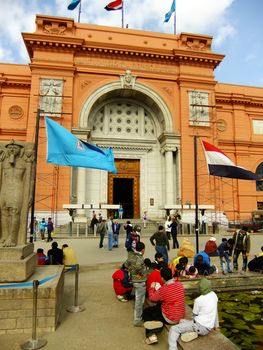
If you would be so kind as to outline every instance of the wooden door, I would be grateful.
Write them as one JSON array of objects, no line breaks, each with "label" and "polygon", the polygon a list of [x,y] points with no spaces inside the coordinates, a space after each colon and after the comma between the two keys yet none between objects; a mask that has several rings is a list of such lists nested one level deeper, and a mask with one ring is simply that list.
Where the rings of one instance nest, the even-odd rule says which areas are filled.
[{"label": "wooden door", "polygon": [[[128,196],[128,192],[132,191],[132,211],[131,208],[131,203],[125,203],[125,199],[123,199],[123,193],[120,193],[119,199],[120,197],[127,207],[126,214],[124,204],[124,218],[140,218],[140,200],[139,196],[140,180],[140,161],[132,159],[116,159],[115,163],[117,170],[117,174],[113,174],[109,173],[108,178],[108,204],[120,204],[120,201],[113,203],[117,200],[116,191],[123,191],[123,185],[124,187],[126,182],[127,186],[127,198]],[[114,179],[123,179],[123,181],[114,181]],[[130,217],[126,217],[128,213]],[[122,183],[122,186],[118,185]],[[115,186],[121,186],[119,188]],[[127,181],[124,180],[127,179]]]}]

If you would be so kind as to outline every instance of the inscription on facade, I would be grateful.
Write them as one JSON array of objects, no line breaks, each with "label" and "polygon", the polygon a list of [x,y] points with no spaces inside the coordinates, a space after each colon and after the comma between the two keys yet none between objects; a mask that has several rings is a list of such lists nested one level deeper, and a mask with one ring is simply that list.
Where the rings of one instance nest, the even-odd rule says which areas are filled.
[{"label": "inscription on facade", "polygon": [[120,60],[112,59],[103,59],[92,57],[87,57],[83,58],[77,58],[75,59],[75,63],[79,65],[86,65],[96,67],[117,68],[122,69],[126,69],[124,68],[140,71],[148,71],[161,73],[176,74],[178,73],[178,69],[174,66],[170,65],[147,63],[137,62],[130,62],[128,63],[128,67],[125,67],[124,62]]}]

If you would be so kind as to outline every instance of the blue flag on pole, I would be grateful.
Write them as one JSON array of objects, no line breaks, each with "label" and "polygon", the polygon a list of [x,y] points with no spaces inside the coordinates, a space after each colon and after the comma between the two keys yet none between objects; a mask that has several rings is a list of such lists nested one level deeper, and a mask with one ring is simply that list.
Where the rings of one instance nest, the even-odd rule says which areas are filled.
[{"label": "blue flag on pole", "polygon": [[47,163],[76,167],[92,168],[97,169],[105,170],[113,173],[117,173],[114,161],[114,157],[112,149],[110,148],[103,150],[96,146],[80,140],[66,129],[46,116],[45,118],[47,137]]},{"label": "blue flag on pole", "polygon": [[169,12],[166,13],[165,16],[164,22],[168,22],[170,19],[172,15],[175,11],[175,9],[176,5],[175,0],[173,0],[171,7],[169,11]]},{"label": "blue flag on pole", "polygon": [[79,4],[81,0],[72,0],[70,4],[68,6],[68,10],[74,10]]}]

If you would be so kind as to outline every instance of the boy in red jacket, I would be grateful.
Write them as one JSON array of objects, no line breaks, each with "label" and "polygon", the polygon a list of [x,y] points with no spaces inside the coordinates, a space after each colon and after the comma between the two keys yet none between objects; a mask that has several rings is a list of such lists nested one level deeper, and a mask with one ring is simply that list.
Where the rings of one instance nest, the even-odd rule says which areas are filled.
[{"label": "boy in red jacket", "polygon": [[113,279],[113,287],[115,291],[117,297],[119,301],[123,302],[127,302],[131,298],[131,294],[133,287],[132,283],[131,285],[128,269],[123,264],[121,268],[113,273],[112,277]]}]

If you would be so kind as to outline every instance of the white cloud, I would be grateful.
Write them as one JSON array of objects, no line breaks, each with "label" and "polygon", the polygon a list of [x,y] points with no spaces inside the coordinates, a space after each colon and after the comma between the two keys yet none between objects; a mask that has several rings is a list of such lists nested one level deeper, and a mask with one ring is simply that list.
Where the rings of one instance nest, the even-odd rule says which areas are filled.
[{"label": "white cloud", "polygon": [[[3,60],[3,56],[12,57],[11,61],[22,62],[28,62],[28,56],[21,36],[21,32],[34,32],[35,28],[35,17],[37,13],[56,16],[60,16],[74,18],[77,22],[78,12],[78,8],[71,12],[66,9],[71,0],[13,0],[11,7],[9,1],[5,0],[0,0],[1,9],[0,16],[0,32],[2,36],[0,52],[6,51],[6,55],[1,54],[0,59]],[[227,16],[227,10],[235,0],[176,0],[176,12],[177,32],[191,32],[211,35],[215,35],[215,42],[219,45],[230,36],[234,34],[235,30]],[[170,9],[172,0],[134,0],[125,2],[125,24],[129,23],[129,28],[163,32],[173,33],[173,19],[168,23],[163,23],[165,13]],[[81,23],[88,23],[121,27],[121,11],[115,11],[107,12],[103,7],[112,0],[82,0],[82,4]]]},{"label": "white cloud", "polygon": [[244,61],[246,62],[255,61],[253,60],[257,59],[257,55],[253,53],[249,53],[246,57],[245,55]]}]

